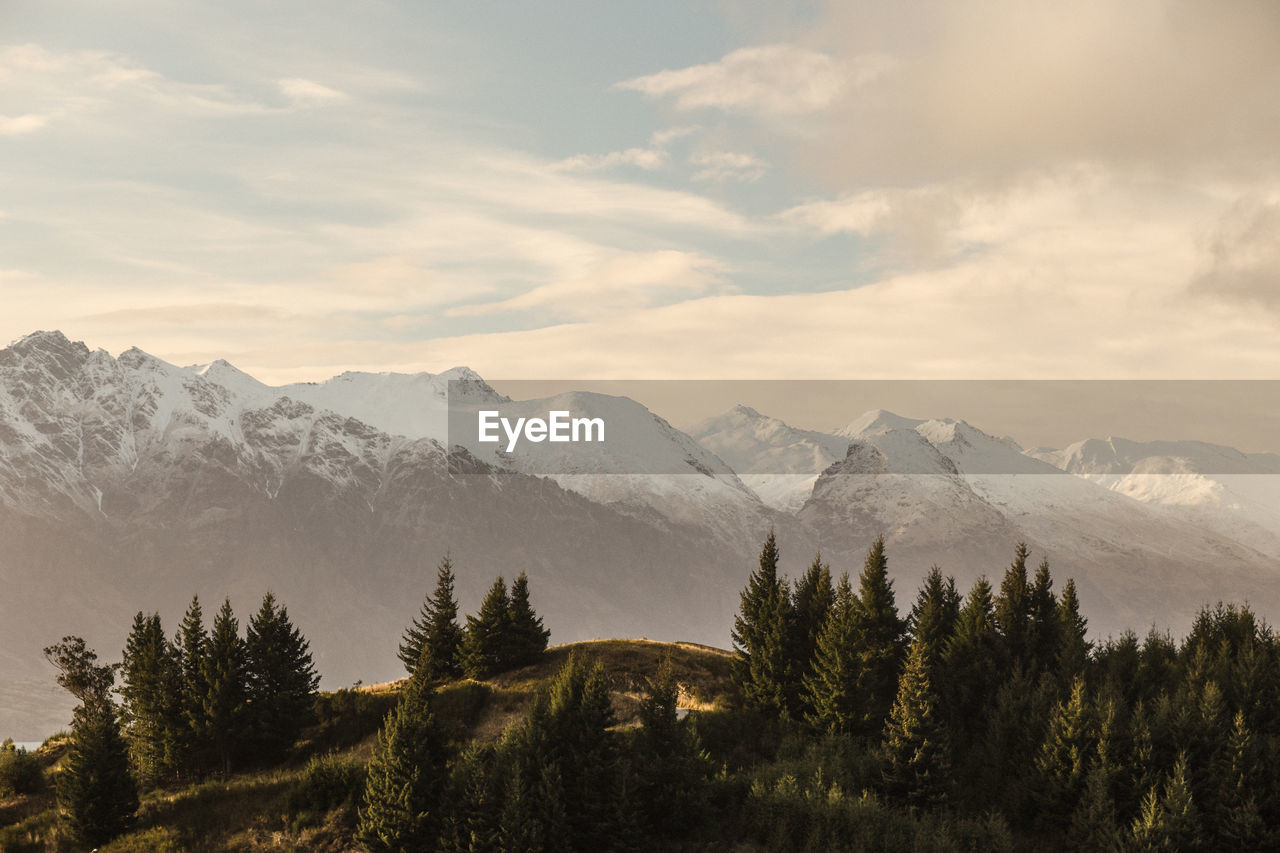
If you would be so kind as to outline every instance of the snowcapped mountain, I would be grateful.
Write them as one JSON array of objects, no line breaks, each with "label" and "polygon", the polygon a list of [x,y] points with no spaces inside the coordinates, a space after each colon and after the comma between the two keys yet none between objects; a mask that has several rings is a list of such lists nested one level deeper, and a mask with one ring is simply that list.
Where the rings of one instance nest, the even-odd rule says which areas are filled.
[{"label": "snowcapped mountain", "polygon": [[[440,441],[446,391],[489,406],[507,403],[470,370],[415,376],[347,374],[324,383],[270,388],[223,362],[182,368],[132,349],[115,358],[54,333],[36,333],[0,351],[0,667],[0,730],[37,737],[64,725],[67,700],[36,713],[25,697],[48,694],[49,675],[39,650],[64,634],[81,634],[109,660],[136,610],[159,610],[172,627],[193,592],[202,595],[209,613],[228,594],[243,617],[267,588],[279,594],[310,638],[327,685],[395,677],[397,639],[433,581],[435,564],[447,550],[454,556],[462,607],[474,608],[494,576],[530,572],[536,604],[558,641],[622,634],[721,643],[760,532],[729,544],[719,521],[747,524],[738,509],[762,506],[723,463],[631,401],[586,400],[583,406],[612,406],[613,417],[635,417],[636,457],[613,461],[641,477],[681,460],[689,474],[676,477],[686,518],[670,505],[661,513],[653,483],[629,483],[613,504],[581,494],[601,491],[600,482],[556,481]],[[706,500],[698,504],[695,482],[704,487]]]},{"label": "snowcapped mountain", "polygon": [[1207,527],[1270,556],[1280,559],[1280,455],[1269,453],[1245,453],[1229,447],[1194,441],[1162,441],[1140,442],[1112,437],[1106,440],[1090,439],[1073,444],[1062,450],[1037,449],[1028,453],[1061,469],[1137,501],[1165,508],[1168,512],[1187,522]]},{"label": "snowcapped mountain", "polygon": [[739,405],[720,415],[698,422],[687,431],[699,443],[722,459],[737,472],[740,479],[757,494],[764,503],[781,510],[793,512],[799,509],[808,497],[820,472],[846,455],[849,442],[839,436],[791,427],[779,419],[763,415],[750,407]]}]

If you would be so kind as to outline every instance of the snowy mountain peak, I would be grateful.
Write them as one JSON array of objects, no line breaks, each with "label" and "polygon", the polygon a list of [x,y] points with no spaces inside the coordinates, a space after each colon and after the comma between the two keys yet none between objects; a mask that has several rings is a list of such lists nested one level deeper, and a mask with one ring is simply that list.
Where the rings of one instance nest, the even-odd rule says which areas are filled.
[{"label": "snowy mountain peak", "polygon": [[875,409],[865,413],[844,427],[836,431],[835,435],[853,438],[899,429],[914,429],[923,424],[924,420],[904,417],[883,409]]}]

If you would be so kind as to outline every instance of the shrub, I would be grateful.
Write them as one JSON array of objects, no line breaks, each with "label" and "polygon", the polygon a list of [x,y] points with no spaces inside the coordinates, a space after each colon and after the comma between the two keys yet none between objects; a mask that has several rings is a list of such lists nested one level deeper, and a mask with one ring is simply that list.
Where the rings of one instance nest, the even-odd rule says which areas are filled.
[{"label": "shrub", "polygon": [[11,742],[0,747],[0,796],[11,796],[33,793],[39,789],[43,780],[41,766],[36,757],[25,750],[15,748]]}]

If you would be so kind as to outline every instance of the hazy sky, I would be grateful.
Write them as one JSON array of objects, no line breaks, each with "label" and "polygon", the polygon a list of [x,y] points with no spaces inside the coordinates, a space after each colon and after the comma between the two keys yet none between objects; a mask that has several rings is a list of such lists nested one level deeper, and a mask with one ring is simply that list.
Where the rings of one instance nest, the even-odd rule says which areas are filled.
[{"label": "hazy sky", "polygon": [[437,371],[464,363],[491,377],[726,378],[1280,378],[1280,4],[1266,0],[1008,0],[746,4],[681,2],[173,2],[0,2],[0,343],[50,327],[115,353],[134,345],[179,364],[224,357],[268,381],[323,378],[346,369]]}]

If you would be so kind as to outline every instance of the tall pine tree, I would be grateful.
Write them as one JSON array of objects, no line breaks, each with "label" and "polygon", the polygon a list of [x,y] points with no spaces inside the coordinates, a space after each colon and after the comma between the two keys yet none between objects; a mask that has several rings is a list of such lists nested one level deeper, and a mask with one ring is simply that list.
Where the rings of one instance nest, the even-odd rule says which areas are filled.
[{"label": "tall pine tree", "polygon": [[457,620],[459,610],[454,591],[455,577],[450,556],[446,555],[440,562],[437,573],[437,582],[434,592],[426,598],[418,616],[405,631],[399,649],[399,658],[411,676],[421,660],[427,668],[424,676],[430,681],[456,678],[462,674],[462,646],[464,633]]},{"label": "tall pine tree", "polygon": [[885,728],[884,744],[887,766],[884,772],[886,790],[890,796],[913,807],[932,808],[941,805],[946,799],[950,773],[949,748],[944,724],[938,712],[938,701],[929,680],[928,646],[918,638],[912,644],[900,681],[896,699]]},{"label": "tall pine tree", "polygon": [[806,718],[811,725],[820,730],[832,733],[847,733],[854,727],[858,706],[858,684],[859,662],[856,652],[857,628],[855,620],[855,602],[848,574],[843,574],[837,587],[829,616],[818,638],[813,669],[804,680],[808,711]]},{"label": "tall pine tree", "polygon": [[1016,548],[1014,561],[1005,572],[995,604],[995,623],[1002,641],[1005,663],[1012,669],[1020,668],[1027,669],[1032,662],[1032,609],[1031,594],[1026,565],[1028,553],[1025,543],[1019,543]]},{"label": "tall pine tree", "polygon": [[791,678],[792,664],[790,655],[791,621],[790,597],[785,580],[780,579],[777,572],[779,556],[775,535],[772,529],[766,539],[759,558],[759,567],[749,578],[747,587],[742,591],[740,611],[735,620],[732,636],[735,655],[733,671],[736,682],[741,686],[750,705],[771,717],[779,717],[788,713],[787,690]]},{"label": "tall pine tree", "polygon": [[881,730],[895,699],[906,646],[906,622],[899,617],[895,601],[892,582],[888,575],[883,535],[876,539],[868,553],[859,581],[859,589],[854,608],[854,621],[856,629],[856,652],[858,660],[858,688],[859,718],[854,729],[871,736]]},{"label": "tall pine tree", "polygon": [[121,695],[123,699],[121,716],[135,769],[143,783],[154,783],[178,768],[186,728],[181,713],[181,673],[178,655],[165,636],[159,615],[146,616],[140,611],[136,616],[123,653]]},{"label": "tall pine tree", "polygon": [[792,665],[787,692],[789,706],[794,717],[801,718],[810,711],[805,693],[804,684],[814,667],[818,638],[829,616],[836,595],[829,567],[819,552],[795,586],[792,596],[792,639],[790,655]]},{"label": "tall pine tree", "polygon": [[483,600],[477,615],[467,617],[467,629],[463,645],[462,660],[465,673],[472,678],[485,678],[507,667],[510,632],[510,600],[504,578],[498,577]]},{"label": "tall pine tree", "polygon": [[182,724],[181,763],[183,770],[195,770],[204,764],[208,747],[205,739],[203,705],[207,690],[204,667],[208,649],[208,635],[203,623],[203,615],[198,596],[193,597],[179,628],[175,643],[176,656],[180,673],[179,712]]},{"label": "tall pine tree", "polygon": [[228,598],[223,604],[214,620],[202,668],[202,675],[205,691],[202,702],[199,732],[203,740],[208,743],[216,756],[222,773],[230,774],[233,758],[244,734],[245,713],[247,696],[245,651],[244,642],[239,635],[239,625]]},{"label": "tall pine tree", "polygon": [[289,619],[287,608],[277,605],[274,595],[268,592],[264,597],[259,610],[250,620],[246,631],[245,654],[249,733],[254,743],[268,756],[278,755],[293,744],[312,714],[319,677],[312,660],[307,641]]},{"label": "tall pine tree", "polygon": [[527,665],[536,661],[547,648],[550,632],[544,627],[542,619],[535,613],[531,603],[528,577],[523,570],[512,584],[508,611],[509,639],[507,646],[508,665],[513,667]]}]

